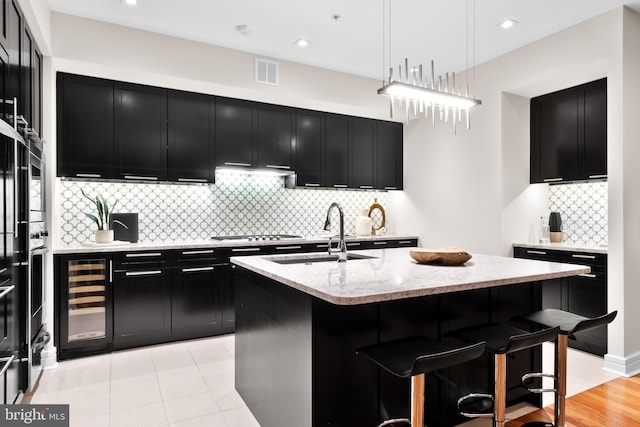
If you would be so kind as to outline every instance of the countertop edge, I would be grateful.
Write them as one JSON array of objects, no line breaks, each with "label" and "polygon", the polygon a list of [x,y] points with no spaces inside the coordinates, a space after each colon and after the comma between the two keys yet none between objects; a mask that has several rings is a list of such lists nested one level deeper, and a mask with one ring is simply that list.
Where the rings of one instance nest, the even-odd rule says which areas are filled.
[{"label": "countertop edge", "polygon": [[541,249],[562,251],[573,252],[584,252],[602,254],[608,254],[608,248],[600,246],[581,246],[573,244],[567,243],[550,243],[546,244],[538,243],[513,243],[511,247],[521,247],[535,249]]},{"label": "countertop edge", "polygon": [[[55,255],[115,252],[158,250],[189,249],[202,248],[215,248],[251,247],[281,245],[310,244],[319,244],[328,242],[328,238],[304,238],[285,239],[274,241],[220,241],[210,240],[179,242],[147,243],[134,243],[122,245],[86,246],[62,247],[54,248],[51,252]],[[379,236],[350,236],[345,238],[346,242],[359,241],[402,240],[418,239],[419,237],[415,235],[381,235]]]}]

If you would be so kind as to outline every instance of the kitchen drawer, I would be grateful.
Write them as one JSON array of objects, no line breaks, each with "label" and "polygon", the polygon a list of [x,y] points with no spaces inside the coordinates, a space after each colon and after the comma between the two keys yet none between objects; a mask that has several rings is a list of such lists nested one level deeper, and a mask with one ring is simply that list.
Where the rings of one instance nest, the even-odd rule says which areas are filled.
[{"label": "kitchen drawer", "polygon": [[139,252],[118,252],[113,255],[114,263],[114,270],[132,269],[159,268],[168,266],[168,251],[141,251]]},{"label": "kitchen drawer", "polygon": [[172,252],[173,260],[173,264],[175,267],[184,268],[195,267],[205,265],[212,265],[221,263],[225,261],[223,251],[217,250],[210,248],[198,248],[192,249],[177,250]]}]

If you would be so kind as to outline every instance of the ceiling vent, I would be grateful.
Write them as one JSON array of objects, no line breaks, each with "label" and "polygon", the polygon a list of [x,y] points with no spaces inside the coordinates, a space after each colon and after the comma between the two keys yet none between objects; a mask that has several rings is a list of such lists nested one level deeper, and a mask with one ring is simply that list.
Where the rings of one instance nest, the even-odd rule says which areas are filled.
[{"label": "ceiling vent", "polygon": [[259,83],[273,85],[278,85],[278,63],[276,62],[258,58],[256,58],[255,63],[255,79],[256,83]]}]

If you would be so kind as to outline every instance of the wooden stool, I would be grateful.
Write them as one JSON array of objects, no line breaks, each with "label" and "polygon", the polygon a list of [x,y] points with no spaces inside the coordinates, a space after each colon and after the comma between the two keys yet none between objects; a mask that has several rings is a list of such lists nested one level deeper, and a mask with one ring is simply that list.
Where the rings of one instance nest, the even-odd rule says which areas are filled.
[{"label": "wooden stool", "polygon": [[[517,317],[513,320],[526,322],[538,326],[559,328],[559,335],[554,344],[555,348],[555,359],[554,378],[555,386],[553,390],[535,389],[529,391],[536,392],[552,391],[555,393],[554,424],[543,422],[533,422],[524,424],[523,427],[565,427],[565,421],[567,374],[567,361],[568,339],[573,338],[575,333],[606,325],[615,319],[617,311],[593,318],[589,318],[565,311],[556,309],[545,309],[526,315]],[[539,374],[529,374],[523,377],[523,385],[526,379],[547,375]]]},{"label": "wooden stool", "polygon": [[411,378],[411,419],[394,419],[385,421],[377,427],[400,423],[407,423],[414,427],[424,427],[424,407],[425,373],[463,363],[481,356],[485,347],[484,343],[478,342],[465,347],[453,348],[424,337],[411,337],[368,346],[358,349],[356,353],[364,355],[392,374],[402,378]]},{"label": "wooden stool", "polygon": [[[484,341],[486,350],[494,355],[494,367],[495,375],[494,398],[493,425],[499,427],[505,427],[506,397],[506,361],[507,354],[535,346],[547,341],[555,340],[559,331],[558,327],[549,328],[534,332],[529,332],[504,324],[484,324],[449,332],[445,334],[465,342],[473,342]],[[476,414],[470,411],[462,410],[470,399],[476,399],[478,395],[474,394],[460,398],[458,406],[462,415],[472,418],[488,416],[485,414]]]}]

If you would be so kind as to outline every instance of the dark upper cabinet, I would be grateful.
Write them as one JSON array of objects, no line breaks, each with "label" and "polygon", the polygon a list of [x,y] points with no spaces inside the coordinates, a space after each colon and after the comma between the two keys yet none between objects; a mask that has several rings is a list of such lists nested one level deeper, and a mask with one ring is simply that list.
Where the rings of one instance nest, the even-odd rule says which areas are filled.
[{"label": "dark upper cabinet", "polygon": [[606,119],[606,78],[593,82],[531,99],[531,183],[581,180],[593,178],[601,178],[606,176],[607,126]]},{"label": "dark upper cabinet", "polygon": [[33,85],[33,57],[34,43],[32,35],[27,27],[23,28],[21,52],[21,92],[22,90],[20,98],[22,102],[20,107],[23,117],[27,123],[27,127],[31,127],[32,117],[32,102],[34,86]]},{"label": "dark upper cabinet", "polygon": [[378,122],[376,126],[377,131],[376,140],[376,178],[375,187],[379,189],[385,189],[389,190],[402,189],[403,183],[403,161],[402,154],[403,129],[401,123],[385,122]]},{"label": "dark upper cabinet", "polygon": [[324,185],[324,150],[325,146],[324,141],[324,126],[325,122],[323,113],[310,111],[299,110],[296,114],[296,124],[295,129],[297,186],[318,187]]},{"label": "dark upper cabinet", "polygon": [[57,142],[57,176],[65,177],[114,178],[114,172],[113,109],[114,105],[113,92],[113,81],[69,74],[58,73],[57,82]]},{"label": "dark upper cabinet", "polygon": [[350,175],[349,186],[353,188],[365,188],[367,189],[375,187],[374,163],[375,145],[375,121],[370,119],[358,118],[351,118],[350,165]]},{"label": "dark upper cabinet", "polygon": [[331,114],[326,114],[325,119],[325,186],[329,187],[346,188],[349,183],[349,117]]},{"label": "dark upper cabinet", "polygon": [[116,176],[120,178],[138,180],[167,180],[167,89],[117,82],[114,86],[114,141]]},{"label": "dark upper cabinet", "polygon": [[175,91],[168,91],[168,180],[176,182],[213,182],[215,162],[213,157],[215,148],[213,143],[214,139],[215,102],[213,97],[204,95]]},{"label": "dark upper cabinet", "polygon": [[256,141],[255,126],[257,113],[254,102],[227,98],[217,97],[215,113],[215,157],[217,166],[242,166],[249,167],[256,166]]},{"label": "dark upper cabinet", "polygon": [[293,137],[294,129],[295,109],[286,107],[264,104],[257,104],[257,130],[258,152],[258,167],[263,168],[281,170],[293,170],[295,166],[294,164]]},{"label": "dark upper cabinet", "polygon": [[579,139],[583,143],[578,147],[579,159],[578,179],[585,179],[594,178],[607,175],[607,79],[602,79],[582,86],[581,89],[581,98],[579,98],[579,116],[583,116],[583,126],[578,130],[583,132],[583,136]]},{"label": "dark upper cabinet", "polygon": [[[8,54],[8,61],[6,96],[8,100],[18,99],[19,102],[22,94],[20,59],[23,19],[16,1],[8,1],[6,7],[6,40],[5,49]],[[19,115],[23,114],[20,101],[17,108]]]}]

